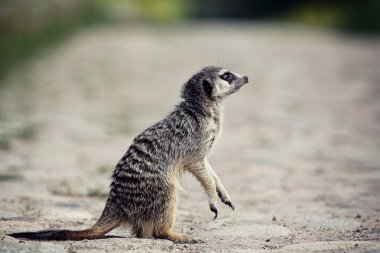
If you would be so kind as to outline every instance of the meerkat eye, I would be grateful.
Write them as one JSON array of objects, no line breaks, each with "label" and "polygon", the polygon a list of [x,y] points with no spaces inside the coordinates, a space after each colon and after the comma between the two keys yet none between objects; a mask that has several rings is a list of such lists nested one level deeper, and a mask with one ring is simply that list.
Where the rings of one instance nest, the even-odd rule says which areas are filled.
[{"label": "meerkat eye", "polygon": [[232,81],[232,77],[233,77],[232,73],[228,72],[225,72],[221,77],[222,79],[229,82]]}]

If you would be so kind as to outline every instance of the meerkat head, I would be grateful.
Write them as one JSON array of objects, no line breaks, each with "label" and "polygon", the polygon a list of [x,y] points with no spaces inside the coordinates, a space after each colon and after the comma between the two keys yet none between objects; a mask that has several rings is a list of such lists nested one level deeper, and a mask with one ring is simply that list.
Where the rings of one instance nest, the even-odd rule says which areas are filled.
[{"label": "meerkat head", "polygon": [[219,101],[227,96],[236,92],[245,84],[248,83],[248,77],[237,74],[232,72],[225,68],[210,66],[203,68],[197,73],[190,78],[187,83],[185,83],[182,89],[182,97],[186,100],[202,100]]}]

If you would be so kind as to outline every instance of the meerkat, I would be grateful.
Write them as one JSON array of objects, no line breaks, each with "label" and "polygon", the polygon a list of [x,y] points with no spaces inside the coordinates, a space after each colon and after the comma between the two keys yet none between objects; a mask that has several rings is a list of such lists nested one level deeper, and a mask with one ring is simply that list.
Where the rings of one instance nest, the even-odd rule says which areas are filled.
[{"label": "meerkat", "polygon": [[207,156],[215,141],[221,129],[221,103],[225,97],[238,91],[244,84],[248,83],[248,77],[239,75],[221,67],[208,66],[203,68],[189,79],[182,87],[181,95],[182,100],[168,116],[144,131],[134,139],[131,145],[115,167],[112,177],[112,181],[105,207],[100,218],[91,228],[83,230],[50,230],[35,232],[25,232],[8,234],[13,237],[37,240],[72,240],[95,239],[122,225],[128,225],[137,238],[150,238],[167,239],[177,243],[189,243],[197,241],[188,235],[173,232],[177,197],[178,179],[186,171],[190,172],[201,184],[207,193],[210,210],[214,213],[214,220],[218,216],[217,204],[217,196],[225,204],[234,209],[234,206],[227,191],[219,178],[207,160]]}]

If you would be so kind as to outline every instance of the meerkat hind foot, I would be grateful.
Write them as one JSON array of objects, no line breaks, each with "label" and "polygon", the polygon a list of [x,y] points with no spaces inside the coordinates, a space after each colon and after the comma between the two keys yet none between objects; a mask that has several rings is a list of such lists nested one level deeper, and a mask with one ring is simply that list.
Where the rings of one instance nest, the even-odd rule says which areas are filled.
[{"label": "meerkat hind foot", "polygon": [[171,241],[175,243],[200,243],[204,242],[203,240],[196,238],[194,238],[186,234],[177,233],[171,232],[167,232],[163,234],[157,237],[161,239],[166,239]]}]

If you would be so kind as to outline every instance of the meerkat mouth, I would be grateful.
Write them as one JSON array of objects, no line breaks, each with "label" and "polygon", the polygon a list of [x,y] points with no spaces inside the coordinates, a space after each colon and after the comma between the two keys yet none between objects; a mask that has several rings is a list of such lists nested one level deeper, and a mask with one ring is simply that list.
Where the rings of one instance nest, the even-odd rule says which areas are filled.
[{"label": "meerkat mouth", "polygon": [[240,89],[240,88],[248,83],[249,83],[249,80],[248,76],[243,76],[245,77],[240,78],[239,82],[237,82],[236,87],[236,89]]},{"label": "meerkat mouth", "polygon": [[228,95],[238,92],[240,89],[242,87],[248,83],[248,78],[242,78],[232,86],[230,92],[229,91]]}]

